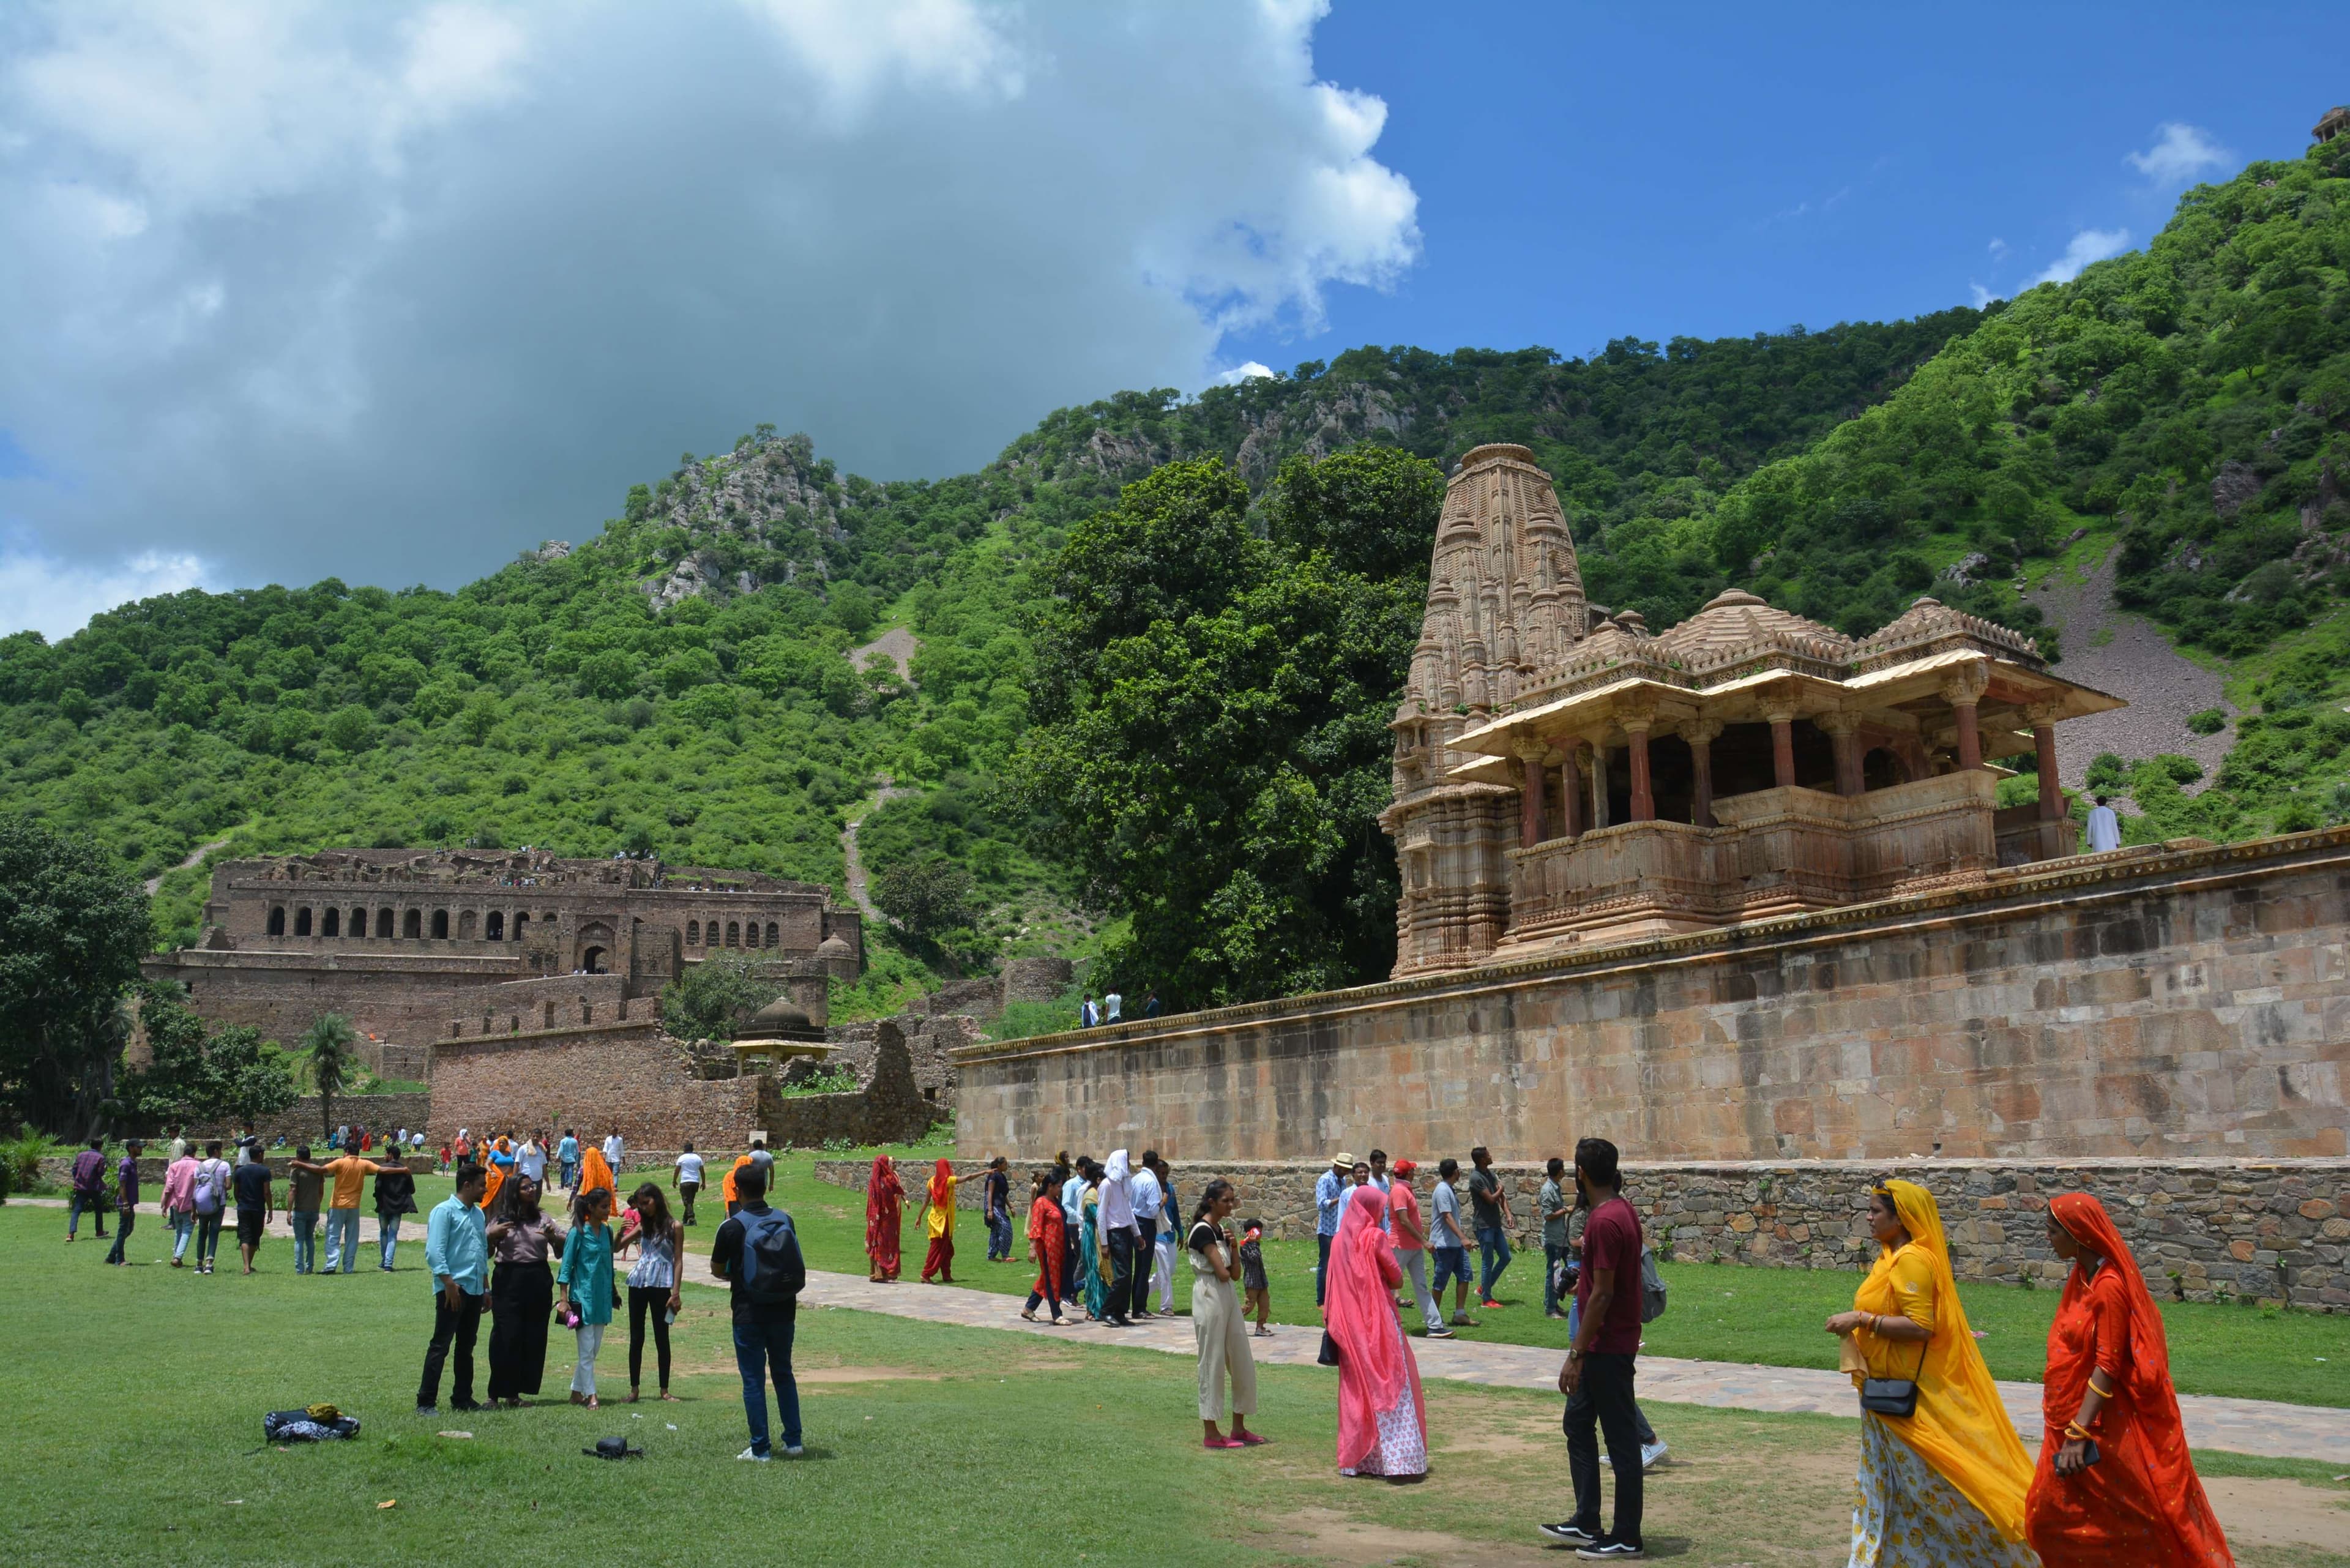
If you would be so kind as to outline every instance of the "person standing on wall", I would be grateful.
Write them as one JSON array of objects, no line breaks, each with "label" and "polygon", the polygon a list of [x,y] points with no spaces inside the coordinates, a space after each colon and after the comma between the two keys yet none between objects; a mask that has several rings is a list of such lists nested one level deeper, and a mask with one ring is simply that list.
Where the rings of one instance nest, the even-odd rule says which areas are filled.
[{"label": "person standing on wall", "polygon": [[1131,1327],[1130,1309],[1135,1250],[1139,1233],[1134,1209],[1129,1162],[1126,1149],[1115,1149],[1107,1160],[1099,1188],[1099,1211],[1097,1220],[1103,1250],[1107,1258],[1109,1270],[1105,1294],[1105,1319],[1111,1326]]},{"label": "person standing on wall", "polygon": [[1506,1189],[1493,1168],[1490,1151],[1482,1145],[1471,1149],[1473,1170],[1469,1185],[1481,1265],[1481,1307],[1491,1310],[1503,1306],[1494,1296],[1495,1286],[1513,1259],[1506,1229],[1513,1221]]},{"label": "person standing on wall", "polygon": [[567,1127],[556,1147],[556,1156],[561,1173],[561,1179],[567,1193],[576,1193],[578,1182],[581,1148],[574,1129]]},{"label": "person standing on wall", "polygon": [[1106,1024],[1122,1022],[1122,994],[1114,989],[1106,993],[1103,1000],[1101,1022]]},{"label": "person standing on wall", "polygon": [[383,1272],[393,1272],[400,1226],[405,1215],[416,1212],[414,1176],[406,1167],[400,1147],[394,1142],[385,1147],[379,1161],[373,1193],[379,1224],[380,1266]]},{"label": "person standing on wall", "polygon": [[1163,1210],[1164,1192],[1156,1174],[1158,1158],[1156,1150],[1146,1150],[1128,1185],[1136,1225],[1135,1266],[1128,1312],[1130,1318],[1146,1319],[1153,1315],[1148,1306],[1149,1291],[1157,1259],[1156,1242]]},{"label": "person standing on wall", "polygon": [[1000,1156],[991,1158],[983,1179],[983,1217],[989,1232],[988,1262],[1011,1262],[1013,1227],[1009,1208],[1009,1184],[1005,1159]]},{"label": "person standing on wall", "polygon": [[737,1179],[742,1210],[722,1224],[715,1237],[711,1263],[713,1275],[728,1281],[735,1347],[751,1440],[737,1459],[764,1462],[772,1459],[765,1391],[766,1379],[772,1375],[785,1456],[796,1458],[804,1454],[800,1410],[791,1363],[797,1296],[806,1282],[806,1268],[790,1216],[766,1205],[765,1172],[756,1167],[745,1169]]},{"label": "person standing on wall", "polygon": [[452,1344],[457,1356],[452,1407],[461,1412],[480,1408],[473,1397],[473,1350],[481,1315],[487,1251],[484,1221],[478,1205],[487,1177],[478,1166],[460,1166],[452,1196],[437,1206],[428,1218],[426,1257],[434,1285],[435,1326],[426,1354],[417,1402],[418,1415],[436,1416],[441,1376]]},{"label": "person standing on wall", "polygon": [[1087,1028],[1097,1026],[1101,1021],[1098,1007],[1089,992],[1082,997],[1080,1012],[1080,1027]]},{"label": "person standing on wall", "polygon": [[1428,1240],[1412,1184],[1418,1166],[1411,1160],[1395,1161],[1388,1191],[1390,1228],[1398,1262],[1411,1287],[1414,1299],[1422,1316],[1426,1336],[1436,1340],[1455,1337],[1451,1330],[1444,1324],[1441,1303],[1430,1292],[1425,1269]]},{"label": "person standing on wall", "polygon": [[680,1223],[684,1226],[695,1225],[695,1202],[703,1182],[705,1165],[703,1158],[696,1153],[691,1140],[684,1140],[681,1151],[674,1162],[675,1180],[681,1201],[681,1216]]},{"label": "person standing on wall", "polygon": [[1350,1154],[1342,1151],[1333,1156],[1330,1169],[1322,1174],[1315,1185],[1317,1260],[1316,1277],[1316,1307],[1326,1304],[1327,1275],[1331,1251],[1349,1188],[1353,1159]]},{"label": "person standing on wall", "polygon": [[2090,853],[2102,853],[2118,849],[2121,846],[2121,833],[2117,815],[2108,804],[2109,797],[2102,793],[2095,795],[2095,804],[2088,814],[2086,825]]},{"label": "person standing on wall", "polygon": [[[1575,1545],[1581,1559],[1637,1559],[1644,1554],[1642,1530],[1644,1493],[1639,1421],[1634,1399],[1635,1363],[1640,1342],[1643,1236],[1637,1211],[1622,1196],[1618,1149],[1608,1140],[1586,1137],[1575,1148],[1575,1181],[1591,1211],[1583,1235],[1583,1265],[1576,1287],[1577,1327],[1557,1380],[1566,1403],[1563,1418],[1576,1511],[1570,1520],[1539,1527],[1550,1541]],[[1614,1478],[1614,1513],[1611,1528],[1600,1530],[1598,1436],[1604,1434]]]},{"label": "person standing on wall", "polygon": [[107,1263],[127,1266],[126,1244],[133,1230],[139,1192],[138,1161],[143,1152],[144,1141],[134,1137],[126,1141],[124,1153],[118,1164],[116,1173],[117,1185],[115,1200],[119,1223],[114,1243],[106,1259]]},{"label": "person standing on wall", "polygon": [[268,1220],[274,1217],[274,1173],[261,1156],[257,1144],[247,1147],[251,1158],[234,1168],[230,1178],[235,1199],[237,1232],[244,1275],[255,1272],[254,1263]]}]

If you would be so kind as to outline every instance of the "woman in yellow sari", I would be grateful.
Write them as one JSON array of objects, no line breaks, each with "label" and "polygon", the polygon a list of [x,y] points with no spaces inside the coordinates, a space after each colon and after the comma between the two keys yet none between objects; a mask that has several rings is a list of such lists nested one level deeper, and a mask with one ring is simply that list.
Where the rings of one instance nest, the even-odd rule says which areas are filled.
[{"label": "woman in yellow sari", "polygon": [[2036,1568],[2037,1557],[2024,1542],[2024,1504],[2033,1469],[1968,1325],[1959,1297],[1935,1199],[1923,1187],[1891,1179],[1871,1192],[1869,1218],[1881,1254],[1855,1297],[1855,1310],[1830,1317],[1825,1327],[1847,1340],[1846,1367],[1865,1364],[1853,1376],[1916,1382],[1915,1412],[1907,1417],[1865,1411],[1849,1568]]}]

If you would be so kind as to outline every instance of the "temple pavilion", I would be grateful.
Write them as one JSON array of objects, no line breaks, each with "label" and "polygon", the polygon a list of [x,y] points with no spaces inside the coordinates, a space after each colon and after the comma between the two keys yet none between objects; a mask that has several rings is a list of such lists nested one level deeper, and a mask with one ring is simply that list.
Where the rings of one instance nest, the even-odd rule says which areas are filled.
[{"label": "temple pavilion", "polygon": [[[2056,781],[2054,725],[2124,703],[2052,674],[2030,639],[1922,597],[1891,625],[1858,640],[1731,588],[1687,620],[1653,634],[1637,613],[1588,604],[1554,484],[1525,447],[1495,443],[1470,451],[1451,480],[1438,531],[1424,626],[1396,719],[1392,803],[1379,821],[1396,841],[1402,878],[1397,976],[1451,969],[1589,940],[1673,933],[1978,882],[1997,867],[2074,854],[2075,835]],[[2028,765],[2037,769],[2037,801],[2000,810],[1997,781]]]}]

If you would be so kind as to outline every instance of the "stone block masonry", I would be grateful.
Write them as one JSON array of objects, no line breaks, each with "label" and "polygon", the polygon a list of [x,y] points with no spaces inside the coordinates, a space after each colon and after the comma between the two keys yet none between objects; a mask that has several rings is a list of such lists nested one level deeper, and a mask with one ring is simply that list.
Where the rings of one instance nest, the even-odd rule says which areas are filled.
[{"label": "stone block masonry", "polygon": [[757,1075],[712,1080],[700,1076],[694,1057],[662,1033],[656,1019],[644,1019],[442,1039],[434,1044],[432,1139],[435,1147],[462,1127],[481,1133],[571,1127],[585,1139],[597,1142],[617,1127],[629,1145],[673,1149],[689,1138],[703,1147],[742,1147],[764,1126]]},{"label": "stone block masonry", "polygon": [[2025,1164],[2087,1158],[2335,1158],[2348,1154],[2350,1039],[2350,828],[2220,846],[2184,842],[2157,852],[2054,860],[1991,872],[1982,885],[1678,936],[1617,943],[1341,992],[956,1050],[959,1153],[1155,1147],[1177,1162],[1314,1159],[1335,1148],[1456,1153],[1483,1142],[1502,1159],[1536,1159],[1596,1134],[1644,1158],[1669,1160],[1989,1158]]}]

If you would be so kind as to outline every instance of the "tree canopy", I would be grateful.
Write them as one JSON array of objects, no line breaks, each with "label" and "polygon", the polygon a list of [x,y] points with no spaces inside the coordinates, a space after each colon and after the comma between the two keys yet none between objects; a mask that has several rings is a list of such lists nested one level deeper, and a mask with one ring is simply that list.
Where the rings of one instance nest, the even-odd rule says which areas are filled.
[{"label": "tree canopy", "polygon": [[60,833],[39,822],[15,815],[0,816],[0,1106],[16,1118],[55,1133],[80,1136],[97,1127],[113,1106],[114,1076],[129,1028],[121,1008],[153,939],[147,898],[138,885],[89,836]]}]

